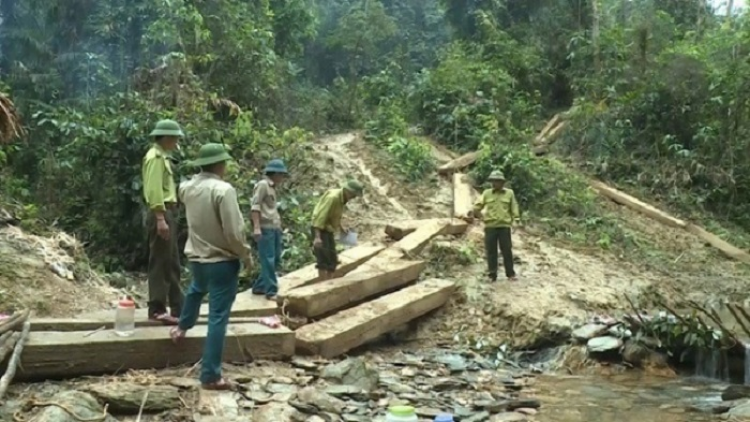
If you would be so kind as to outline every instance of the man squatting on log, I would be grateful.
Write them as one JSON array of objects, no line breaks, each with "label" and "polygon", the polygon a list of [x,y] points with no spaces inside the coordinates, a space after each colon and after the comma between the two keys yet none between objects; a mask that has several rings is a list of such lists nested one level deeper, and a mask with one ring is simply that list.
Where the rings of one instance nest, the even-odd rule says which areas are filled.
[{"label": "man squatting on log", "polygon": [[193,278],[187,293],[184,307],[177,327],[172,328],[170,334],[174,342],[178,343],[195,324],[199,316],[201,303],[205,295],[209,295],[208,331],[204,346],[200,379],[204,389],[229,390],[233,386],[221,376],[221,370],[226,332],[231,311],[237,292],[241,260],[248,269],[252,264],[251,252],[245,241],[244,232],[244,222],[234,187],[223,180],[229,155],[222,144],[210,143],[202,146],[197,159],[191,164],[201,168],[201,172],[180,185],[179,196],[185,206],[188,226],[188,238],[185,248],[185,253],[189,261]]},{"label": "man squatting on log", "polygon": [[253,225],[253,238],[257,246],[261,269],[260,273],[252,288],[252,294],[263,295],[270,300],[275,300],[278,292],[278,285],[277,272],[280,268],[282,249],[282,236],[281,219],[278,209],[276,190],[282,183],[288,174],[287,168],[282,160],[276,159],[269,161],[264,171],[264,178],[255,185],[251,206],[251,218]]},{"label": "man squatting on log", "polygon": [[346,205],[350,200],[362,195],[364,189],[362,184],[355,180],[347,180],[341,188],[327,190],[319,200],[312,213],[312,231],[314,254],[316,258],[316,266],[321,280],[331,279],[338,265],[338,259],[335,241],[334,232],[339,231],[343,234],[347,232],[341,225],[342,216]]},{"label": "man squatting on log", "polygon": [[516,279],[514,268],[511,233],[511,226],[520,222],[520,216],[518,204],[513,191],[505,186],[505,178],[502,172],[493,170],[488,179],[492,184],[492,188],[483,191],[475,203],[468,219],[483,218],[485,229],[485,246],[489,277],[491,281],[497,281],[498,261],[498,247],[502,255],[506,277],[511,281]]},{"label": "man squatting on log", "polygon": [[[178,246],[177,207],[177,196],[172,167],[169,158],[169,153],[178,148],[178,140],[184,136],[179,124],[172,120],[160,120],[150,134],[155,142],[144,157],[142,164],[143,193],[148,212],[146,219],[149,249],[148,272],[148,288],[149,292],[148,311],[148,318],[170,325],[176,324],[183,304],[183,294],[180,287],[180,262]],[[167,311],[167,299],[169,299],[170,312]]]}]

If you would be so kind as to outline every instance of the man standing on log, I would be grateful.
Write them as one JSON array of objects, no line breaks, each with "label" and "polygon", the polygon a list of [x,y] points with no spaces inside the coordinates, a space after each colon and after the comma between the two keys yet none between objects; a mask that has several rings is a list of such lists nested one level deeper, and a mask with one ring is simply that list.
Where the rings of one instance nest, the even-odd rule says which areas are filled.
[{"label": "man standing on log", "polygon": [[334,232],[338,231],[346,233],[341,224],[342,215],[346,204],[354,198],[362,195],[364,188],[357,180],[348,180],[341,188],[328,190],[319,200],[314,209],[312,216],[312,231],[314,252],[316,259],[316,267],[322,280],[331,279],[338,265],[338,260]]},{"label": "man standing on log", "polygon": [[237,292],[241,260],[249,268],[252,264],[249,247],[245,244],[244,222],[239,206],[235,189],[223,180],[229,155],[222,144],[211,143],[201,146],[198,159],[191,163],[202,171],[188,181],[181,184],[179,192],[181,201],[185,204],[188,227],[188,236],[185,253],[189,260],[193,279],[187,294],[184,308],[177,327],[173,327],[170,333],[174,342],[178,343],[195,324],[199,316],[201,303],[207,293],[209,304],[208,331],[204,346],[200,379],[204,389],[227,390],[232,388],[231,384],[221,376],[221,370],[226,332],[230,314]]},{"label": "man standing on log", "polygon": [[251,215],[253,226],[253,237],[258,247],[261,271],[258,278],[252,288],[252,294],[263,295],[270,300],[275,300],[278,290],[277,271],[280,265],[282,249],[282,241],[281,218],[278,211],[276,191],[288,174],[287,168],[282,160],[274,159],[269,162],[264,171],[264,178],[255,185],[251,208]]},{"label": "man standing on log", "polygon": [[[177,207],[177,196],[173,172],[169,158],[170,152],[176,149],[179,141],[184,135],[178,123],[172,120],[160,120],[150,134],[155,142],[143,159],[142,168],[143,193],[148,212],[146,220],[149,248],[148,279],[149,294],[148,315],[150,319],[173,325],[177,323],[183,303],[183,294],[180,287],[180,262],[178,246]],[[171,312],[167,312],[167,298]]]},{"label": "man standing on log", "polygon": [[498,261],[498,247],[502,255],[506,277],[511,281],[516,279],[514,268],[512,249],[511,226],[520,222],[519,208],[513,191],[505,186],[505,178],[502,172],[493,170],[488,179],[492,184],[492,188],[485,190],[477,200],[469,217],[483,217],[485,228],[485,247],[490,281],[497,281]]}]

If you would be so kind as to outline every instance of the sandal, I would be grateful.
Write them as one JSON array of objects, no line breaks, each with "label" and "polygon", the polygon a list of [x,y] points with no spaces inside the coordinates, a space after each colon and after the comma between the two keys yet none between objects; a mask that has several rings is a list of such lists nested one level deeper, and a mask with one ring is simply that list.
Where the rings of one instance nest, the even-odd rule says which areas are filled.
[{"label": "sandal", "polygon": [[224,378],[220,378],[219,380],[211,383],[202,383],[201,388],[205,390],[216,391],[228,391],[235,390],[236,388],[235,384],[228,380]]},{"label": "sandal", "polygon": [[186,331],[179,328],[179,327],[175,326],[170,329],[170,336],[173,342],[173,343],[178,344],[186,335]]},{"label": "sandal", "polygon": [[159,313],[157,314],[152,314],[149,318],[149,320],[160,322],[166,325],[177,325],[179,321],[179,319],[172,316],[166,313]]}]

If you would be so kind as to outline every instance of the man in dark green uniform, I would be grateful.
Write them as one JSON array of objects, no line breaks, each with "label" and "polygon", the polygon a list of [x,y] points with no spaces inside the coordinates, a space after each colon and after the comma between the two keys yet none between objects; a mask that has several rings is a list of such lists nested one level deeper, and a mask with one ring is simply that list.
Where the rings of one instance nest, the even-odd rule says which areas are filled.
[{"label": "man in dark green uniform", "polygon": [[[172,120],[160,120],[150,134],[154,140],[154,144],[145,155],[142,165],[143,194],[148,210],[146,222],[148,234],[149,250],[148,278],[149,294],[148,311],[149,318],[171,325],[177,324],[183,303],[183,294],[180,287],[180,266],[177,236],[177,195],[173,172],[169,158],[170,152],[176,149],[179,141],[184,135],[178,123]],[[171,310],[167,311],[167,299]]]},{"label": "man in dark green uniform", "polygon": [[319,200],[314,209],[312,216],[312,231],[314,252],[316,259],[316,267],[322,280],[331,279],[338,265],[338,260],[334,232],[344,232],[341,226],[341,220],[346,203],[356,197],[361,196],[364,190],[362,184],[354,180],[349,180],[341,188],[328,190]]},{"label": "man in dark green uniform", "polygon": [[492,188],[484,191],[474,205],[470,218],[479,217],[483,219],[485,227],[485,245],[489,276],[492,281],[496,281],[498,269],[498,247],[502,255],[506,277],[510,280],[516,280],[513,261],[511,227],[520,221],[519,207],[513,191],[505,186],[505,178],[502,172],[493,170],[488,179],[492,184]]}]

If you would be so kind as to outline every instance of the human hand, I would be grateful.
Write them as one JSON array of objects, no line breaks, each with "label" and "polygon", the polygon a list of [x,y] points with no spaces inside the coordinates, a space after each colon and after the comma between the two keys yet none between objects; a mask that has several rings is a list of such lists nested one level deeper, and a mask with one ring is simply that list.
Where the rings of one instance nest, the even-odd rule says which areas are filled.
[{"label": "human hand", "polygon": [[255,228],[253,234],[253,239],[257,242],[259,242],[260,241],[262,236],[262,232],[260,228]]},{"label": "human hand", "polygon": [[322,240],[319,236],[314,239],[313,246],[316,249],[318,249],[322,247]]},{"label": "human hand", "polygon": [[165,240],[169,240],[170,230],[170,229],[166,221],[163,217],[159,217],[161,218],[157,218],[156,229],[157,227],[157,234]]}]

